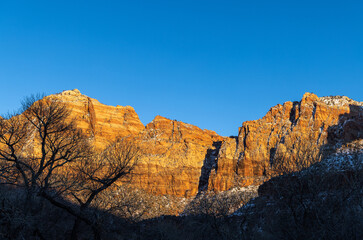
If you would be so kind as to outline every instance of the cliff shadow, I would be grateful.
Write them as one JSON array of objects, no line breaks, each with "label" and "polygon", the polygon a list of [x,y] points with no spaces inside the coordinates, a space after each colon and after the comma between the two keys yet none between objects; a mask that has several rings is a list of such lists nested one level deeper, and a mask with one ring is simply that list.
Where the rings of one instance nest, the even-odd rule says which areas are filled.
[{"label": "cliff shadow", "polygon": [[341,114],[339,118],[338,124],[329,127],[328,129],[327,144],[325,145],[335,148],[352,142],[363,138],[363,106],[353,105],[349,105],[350,111],[349,113]]},{"label": "cliff shadow", "polygon": [[283,175],[273,177],[261,185],[258,191],[260,196],[273,196],[295,189],[300,189],[299,194],[306,194],[310,192],[312,188],[317,188],[317,191],[329,191],[333,189],[340,189],[344,187],[350,187],[351,181],[360,182],[362,177],[363,163],[363,131],[363,107],[356,105],[349,105],[349,113],[340,114],[337,124],[328,127],[326,143],[320,146],[318,158],[310,157],[314,160],[308,165],[297,171],[284,173]]},{"label": "cliff shadow", "polygon": [[213,142],[214,149],[208,149],[201,169],[201,174],[199,179],[198,190],[198,195],[203,191],[204,191],[208,190],[209,180],[210,174],[213,169],[217,170],[218,164],[218,156],[220,148],[222,144],[222,141],[215,141],[217,142]]}]

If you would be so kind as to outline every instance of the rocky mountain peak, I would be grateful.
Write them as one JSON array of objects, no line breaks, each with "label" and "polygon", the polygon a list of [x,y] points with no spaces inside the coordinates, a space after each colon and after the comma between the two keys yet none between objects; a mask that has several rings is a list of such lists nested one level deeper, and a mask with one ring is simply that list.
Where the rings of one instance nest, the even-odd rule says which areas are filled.
[{"label": "rocky mountain peak", "polygon": [[349,98],[345,96],[327,96],[325,97],[320,97],[319,100],[321,102],[328,105],[329,106],[348,106],[350,105],[363,106],[363,102],[359,102]]},{"label": "rocky mountain peak", "polygon": [[330,144],[332,149],[339,144],[363,138],[363,113],[362,102],[358,102],[344,96],[319,97],[312,93],[305,93],[300,101],[288,102],[272,107],[262,119],[244,122],[239,131],[239,135],[236,142],[230,139],[223,141],[221,148],[225,150],[219,153],[216,171],[212,175],[209,185],[216,190],[227,190],[239,184],[243,186],[254,184],[260,184],[274,175],[287,171],[298,169],[298,162],[303,154],[309,153],[310,160],[313,156],[319,156],[320,150]]},{"label": "rocky mountain peak", "polygon": [[313,102],[319,99],[318,96],[313,93],[306,92],[303,96],[301,101],[303,105],[305,103]]},{"label": "rocky mountain peak", "polygon": [[60,95],[70,95],[77,96],[82,95],[80,91],[78,89],[75,89],[71,90],[65,90],[62,92],[58,94]]}]

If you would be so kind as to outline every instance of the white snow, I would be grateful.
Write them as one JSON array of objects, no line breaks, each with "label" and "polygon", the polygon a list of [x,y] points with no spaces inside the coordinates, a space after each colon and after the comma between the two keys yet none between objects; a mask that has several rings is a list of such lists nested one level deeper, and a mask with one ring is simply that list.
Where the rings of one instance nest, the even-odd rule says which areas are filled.
[{"label": "white snow", "polygon": [[351,99],[345,96],[327,96],[325,97],[320,97],[319,100],[330,106],[348,106],[350,105],[363,106],[363,102],[359,102]]}]

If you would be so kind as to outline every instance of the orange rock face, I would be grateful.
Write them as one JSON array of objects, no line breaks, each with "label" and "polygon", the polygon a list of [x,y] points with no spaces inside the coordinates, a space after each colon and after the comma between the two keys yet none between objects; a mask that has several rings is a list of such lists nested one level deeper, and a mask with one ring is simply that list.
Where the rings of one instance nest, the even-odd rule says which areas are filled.
[{"label": "orange rock face", "polygon": [[132,107],[125,107],[119,106],[115,107],[102,104],[96,100],[83,95],[77,89],[69,91],[65,91],[59,94],[49,96],[49,98],[63,102],[73,111],[71,117],[75,119],[77,126],[90,135],[96,146],[102,148],[117,137],[134,136],[137,140],[143,153],[143,156],[134,172],[132,179],[132,184],[149,192],[155,194],[169,194],[177,196],[184,196],[188,197],[196,194],[198,190],[199,178],[201,174],[201,169],[208,151],[215,148],[214,143],[224,139],[211,130],[204,130],[192,125],[158,116],[150,123],[145,127]]},{"label": "orange rock face", "polygon": [[59,94],[51,95],[47,97],[65,103],[72,111],[71,118],[75,118],[77,126],[92,137],[97,147],[104,147],[108,142],[113,140],[117,137],[122,137],[130,135],[136,135],[144,129],[144,126],[141,122],[137,114],[133,108],[129,106],[124,107],[122,106],[110,106],[102,104],[97,100],[81,94],[78,89],[66,91]]},{"label": "orange rock face", "polygon": [[204,130],[192,125],[177,121],[170,120],[161,116],[157,116],[139,135],[144,155],[135,172],[135,176],[133,179],[133,183],[142,188],[156,194],[168,194],[187,197],[194,196],[197,192],[201,170],[208,151],[215,149],[214,143],[224,139],[212,131]]},{"label": "orange rock face", "polygon": [[[192,125],[158,116],[145,127],[132,107],[108,106],[100,103],[96,100],[83,95],[77,89],[46,97],[58,101],[64,102],[72,111],[72,118],[76,119],[76,124],[93,139],[95,146],[102,148],[117,137],[134,136],[142,150],[143,154],[131,180],[133,185],[154,194],[168,194],[176,196],[189,197],[208,188],[220,191],[243,185],[260,184],[274,175],[281,173],[281,166],[293,169],[293,165],[300,157],[301,153],[313,149],[318,150],[327,143],[334,144],[341,139],[357,139],[363,136],[362,103],[354,101],[346,97],[324,97],[320,98],[313,94],[306,93],[300,102],[288,102],[271,108],[262,119],[244,122],[237,137],[224,138],[209,130],[204,130]],[[288,158],[292,162],[283,162]],[[282,163],[277,160],[283,159]]]},{"label": "orange rock face", "polygon": [[[275,166],[278,159],[277,155],[281,156],[285,159],[290,159],[292,163],[284,163],[293,165],[297,160],[302,158],[302,154],[310,151],[316,153],[320,151],[320,147],[327,144],[328,135],[331,136],[331,130],[340,126],[344,115],[347,119],[362,115],[362,103],[354,101],[346,97],[328,97],[318,98],[315,94],[306,93],[300,102],[288,102],[271,108],[267,114],[261,119],[253,121],[244,122],[240,129],[237,141],[233,139],[228,139],[223,142],[218,158],[218,165],[216,169],[212,174],[209,187],[219,191],[227,190],[234,186],[243,185],[260,184],[274,175],[282,173]],[[359,122],[351,125],[356,129],[362,126]],[[348,128],[342,131],[347,135]]]}]

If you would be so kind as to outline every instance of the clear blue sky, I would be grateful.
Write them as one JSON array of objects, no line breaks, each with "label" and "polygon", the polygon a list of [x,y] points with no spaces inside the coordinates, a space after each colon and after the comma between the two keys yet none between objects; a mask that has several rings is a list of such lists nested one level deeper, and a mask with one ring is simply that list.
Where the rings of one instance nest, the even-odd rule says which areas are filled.
[{"label": "clear blue sky", "polygon": [[222,135],[236,135],[243,121],[261,118],[274,105],[290,100],[300,100],[304,92],[315,92],[318,96],[335,95],[345,95],[362,102],[363,78],[363,1],[241,1],[188,0],[178,1],[166,0],[92,1],[42,0],[32,1],[2,0],[0,4],[0,114],[20,107],[21,98],[34,93],[52,94],[64,90],[77,88],[84,94],[110,105],[130,105],[134,107],[143,123],[147,125],[157,114],[196,125],[202,128],[211,129]]}]

